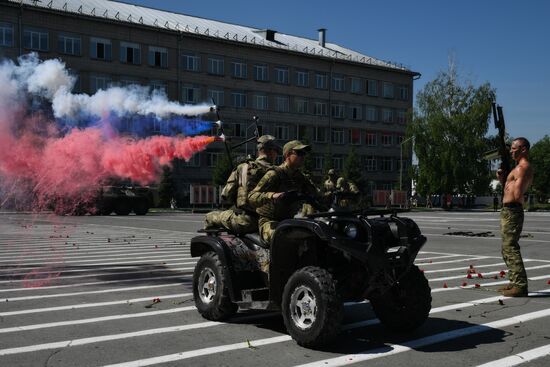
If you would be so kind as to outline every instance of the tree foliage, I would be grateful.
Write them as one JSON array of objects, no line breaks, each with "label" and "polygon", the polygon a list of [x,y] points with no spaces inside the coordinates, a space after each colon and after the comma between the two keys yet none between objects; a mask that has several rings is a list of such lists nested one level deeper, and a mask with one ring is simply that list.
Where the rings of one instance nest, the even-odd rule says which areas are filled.
[{"label": "tree foliage", "polygon": [[163,171],[160,184],[159,185],[159,207],[169,207],[171,199],[175,197],[175,186],[172,174],[172,170],[168,165],[163,166]]},{"label": "tree foliage", "polygon": [[228,178],[231,173],[233,167],[232,164],[232,158],[227,155],[228,154],[223,154],[217,161],[215,166],[212,172],[212,176],[213,184],[217,186],[225,185]]},{"label": "tree foliage", "polygon": [[364,186],[363,177],[362,173],[361,168],[362,167],[359,155],[356,152],[355,147],[351,147],[351,148],[343,163],[343,170],[342,175],[348,180],[354,183],[361,188]]},{"label": "tree foliage", "polygon": [[547,199],[550,195],[550,136],[546,135],[530,148],[530,161],[534,170],[534,176],[532,188],[539,200]]},{"label": "tree foliage", "polygon": [[470,83],[461,83],[454,68],[446,72],[440,72],[436,78],[427,84],[417,95],[417,106],[407,132],[409,136],[413,136],[415,141],[414,150],[418,160],[418,168],[411,171],[417,183],[417,192],[422,195],[436,193],[484,194],[489,191],[490,173],[487,161],[482,158],[487,149],[487,140],[485,136],[488,130],[488,123],[491,110],[491,103],[496,96],[489,83],[476,87]]}]

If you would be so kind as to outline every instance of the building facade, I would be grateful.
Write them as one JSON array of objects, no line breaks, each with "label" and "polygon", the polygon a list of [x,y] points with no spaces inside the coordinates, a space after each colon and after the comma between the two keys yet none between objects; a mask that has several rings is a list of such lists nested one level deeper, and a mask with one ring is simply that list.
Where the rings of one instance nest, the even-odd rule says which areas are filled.
[{"label": "building facade", "polygon": [[[259,116],[260,134],[272,134],[283,142],[303,138],[313,145],[314,175],[321,177],[325,159],[332,159],[334,168],[341,171],[345,157],[353,147],[360,157],[363,172],[370,186],[364,190],[395,188],[399,184],[401,171],[407,172],[411,159],[410,144],[402,144],[412,104],[413,81],[419,74],[398,65],[380,61],[326,41],[326,30],[318,30],[318,40],[288,35],[271,30],[258,29],[105,0],[76,0],[4,1],[0,2],[0,57],[13,59],[30,52],[37,52],[41,59],[61,58],[78,79],[74,92],[92,94],[111,85],[141,84],[165,91],[169,99],[186,104],[193,104],[213,101],[219,106],[227,137],[233,145],[253,135],[252,116]],[[217,142],[187,162],[175,162],[174,175],[183,196],[189,183],[211,183],[212,169],[225,151],[222,143]],[[254,153],[255,144],[250,143],[239,148],[243,154]]]}]

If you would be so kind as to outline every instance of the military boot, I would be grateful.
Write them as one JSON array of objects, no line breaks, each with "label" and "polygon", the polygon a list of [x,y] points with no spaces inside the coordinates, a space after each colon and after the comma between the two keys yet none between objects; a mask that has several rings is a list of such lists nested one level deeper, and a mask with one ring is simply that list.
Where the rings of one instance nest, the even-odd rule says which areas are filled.
[{"label": "military boot", "polygon": [[515,286],[513,286],[513,287],[507,290],[504,290],[500,293],[504,296],[509,297],[525,297],[528,295],[528,291],[527,288],[519,288]]},{"label": "military boot", "polygon": [[497,289],[498,292],[501,292],[507,290],[509,290],[514,287],[513,283],[509,283]]}]

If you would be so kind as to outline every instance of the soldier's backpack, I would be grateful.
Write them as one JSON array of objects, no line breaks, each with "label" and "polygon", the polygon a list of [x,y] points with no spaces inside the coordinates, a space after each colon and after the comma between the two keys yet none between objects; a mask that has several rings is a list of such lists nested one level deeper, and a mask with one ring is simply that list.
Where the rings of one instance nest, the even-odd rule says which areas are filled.
[{"label": "soldier's backpack", "polygon": [[226,184],[222,190],[221,195],[222,200],[227,204],[237,206],[238,191],[239,187],[239,182],[240,178],[243,168],[255,160],[250,157],[246,158],[240,159],[227,180]]}]

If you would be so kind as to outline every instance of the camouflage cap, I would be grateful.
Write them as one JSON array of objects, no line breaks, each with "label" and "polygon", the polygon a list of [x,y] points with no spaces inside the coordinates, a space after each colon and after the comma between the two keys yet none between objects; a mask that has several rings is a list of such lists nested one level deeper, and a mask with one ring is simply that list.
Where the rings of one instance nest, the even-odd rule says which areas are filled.
[{"label": "camouflage cap", "polygon": [[302,150],[306,152],[307,152],[311,151],[311,147],[312,146],[303,144],[301,141],[297,140],[293,140],[285,144],[283,148],[283,155],[286,156],[291,150],[298,151]]},{"label": "camouflage cap", "polygon": [[276,139],[274,136],[270,135],[261,135],[257,140],[257,149],[259,150],[264,149],[273,149],[280,153],[283,149],[276,143]]}]

